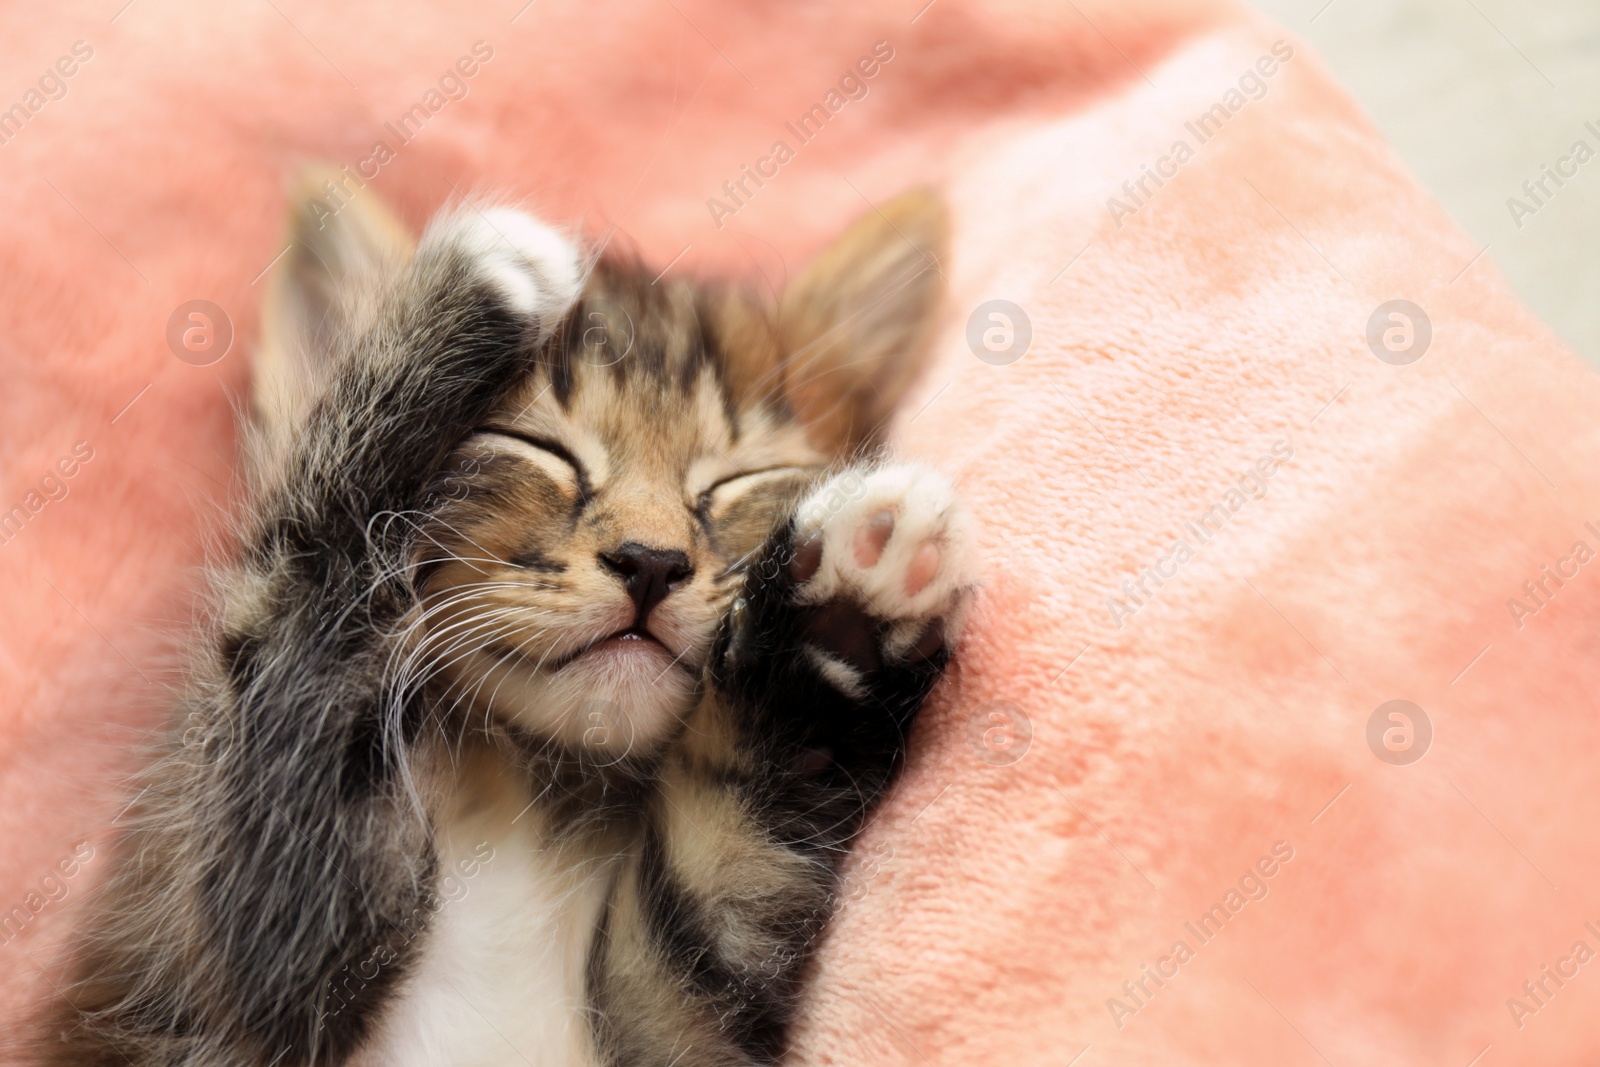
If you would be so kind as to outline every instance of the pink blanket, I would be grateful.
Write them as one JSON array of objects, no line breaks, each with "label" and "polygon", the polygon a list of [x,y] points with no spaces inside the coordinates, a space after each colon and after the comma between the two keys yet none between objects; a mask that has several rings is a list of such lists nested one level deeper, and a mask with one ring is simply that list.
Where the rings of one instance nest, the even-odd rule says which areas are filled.
[{"label": "pink blanket", "polygon": [[985,526],[985,591],[957,674],[920,726],[910,772],[862,846],[795,1057],[810,1064],[1580,1064],[1600,1050],[1600,834],[1600,727],[1592,708],[1600,666],[1600,383],[1514,300],[1492,264],[1418,187],[1306,46],[1226,0],[1036,2],[748,5],[723,0],[335,5],[286,0],[250,5],[115,1],[0,10],[1,342],[5,386],[0,441],[0,1033],[52,992],[48,962],[103,861],[125,774],[175,684],[176,649],[233,491],[234,425],[264,281],[282,250],[283,190],[299,163],[334,160],[418,224],[449,198],[504,194],[628,244],[669,270],[760,273],[776,287],[849,218],[912,184],[942,184],[957,218],[948,318],[934,367],[900,427],[903,448],[957,474]]}]

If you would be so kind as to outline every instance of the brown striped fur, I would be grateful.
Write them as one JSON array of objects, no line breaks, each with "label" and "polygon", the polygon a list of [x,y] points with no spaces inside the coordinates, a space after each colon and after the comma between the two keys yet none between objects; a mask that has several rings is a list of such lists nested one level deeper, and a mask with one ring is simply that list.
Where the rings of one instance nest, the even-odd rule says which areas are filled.
[{"label": "brown striped fur", "polygon": [[68,960],[70,980],[41,1029],[38,1063],[186,1067],[533,1062],[657,1067],[768,1064],[781,1055],[808,961],[831,911],[837,862],[901,760],[907,726],[949,654],[967,584],[962,519],[942,480],[871,457],[932,333],[946,223],[937,196],[915,192],[866,217],[771,307],[737,286],[664,279],[622,258],[587,260],[562,236],[514,211],[462,209],[436,223],[415,248],[381,207],[367,200],[327,221],[299,211],[259,365],[255,497],[232,565],[219,574],[216,631],[197,640],[193,681],[122,828],[115,868]]}]

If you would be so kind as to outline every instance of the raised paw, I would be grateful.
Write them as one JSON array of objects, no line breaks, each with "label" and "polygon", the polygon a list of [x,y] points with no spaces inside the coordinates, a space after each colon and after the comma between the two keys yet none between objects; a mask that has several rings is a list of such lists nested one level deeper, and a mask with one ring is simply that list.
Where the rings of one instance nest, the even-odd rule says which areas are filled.
[{"label": "raised paw", "polygon": [[874,669],[885,662],[925,659],[954,644],[959,634],[961,609],[972,583],[969,521],[946,477],[916,465],[892,465],[870,470],[852,469],[830,478],[806,498],[796,512],[795,554],[789,566],[799,602],[814,606],[806,634],[816,651],[857,671]]},{"label": "raised paw", "polygon": [[490,283],[512,309],[523,315],[549,323],[563,314],[576,298],[583,284],[583,269],[577,245],[550,226],[518,210],[498,206],[480,210],[467,205],[435,223],[423,240],[422,251],[463,256]]}]

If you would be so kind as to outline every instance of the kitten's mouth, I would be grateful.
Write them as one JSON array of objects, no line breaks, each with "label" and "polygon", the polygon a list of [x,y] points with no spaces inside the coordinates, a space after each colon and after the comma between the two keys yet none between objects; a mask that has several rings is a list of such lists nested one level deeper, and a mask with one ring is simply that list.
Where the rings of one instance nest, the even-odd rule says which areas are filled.
[{"label": "kitten's mouth", "polygon": [[634,625],[600,638],[575,650],[553,663],[548,669],[553,672],[558,671],[585,657],[593,655],[608,655],[627,656],[640,655],[672,657],[671,653],[661,641],[644,626]]},{"label": "kitten's mouth", "polygon": [[665,652],[665,645],[644,627],[634,626],[617,632],[590,645],[585,651],[608,647],[627,648],[631,642],[646,642]]}]

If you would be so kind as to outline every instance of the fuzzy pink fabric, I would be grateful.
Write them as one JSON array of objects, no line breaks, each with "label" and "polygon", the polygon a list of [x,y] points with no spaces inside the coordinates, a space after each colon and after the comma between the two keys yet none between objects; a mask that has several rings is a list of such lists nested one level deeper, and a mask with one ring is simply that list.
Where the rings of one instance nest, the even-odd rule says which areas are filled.
[{"label": "fuzzy pink fabric", "polygon": [[[69,2],[0,11],[0,107],[24,105],[0,145],[0,357],[5,361],[0,512],[24,506],[22,528],[0,537],[0,908],[24,907],[20,937],[0,936],[0,1033],[52,992],[46,965],[103,860],[132,749],[161,714],[206,552],[218,547],[235,464],[234,424],[265,279],[281,250],[286,180],[303,161],[348,162],[415,225],[453,196],[501,193],[625,241],[673,271],[762,272],[775,287],[857,213],[915,183],[946,187],[958,221],[947,329],[901,434],[904,448],[957,474],[985,527],[985,590],[955,677],[920,726],[910,773],[867,839],[800,1035],[796,1061],[813,1064],[1580,1064],[1600,1050],[1600,834],[1597,716],[1600,517],[1600,383],[1515,301],[1493,266],[1415,183],[1307,48],[1229,0],[747,5],[724,0],[351,5]],[[199,298],[227,309],[236,337],[221,361],[200,367],[174,357],[166,336],[173,309]],[[1397,298],[1421,305],[1433,330],[1423,358],[1403,367],[1377,359],[1365,333],[1375,308]],[[1024,309],[1032,344],[1010,364],[966,339],[973,310],[998,298]],[[1370,718],[1391,699],[1414,701],[1432,725],[1427,755],[1404,766],[1404,721]],[[803,145],[785,124],[834,103],[821,133]],[[386,129],[421,102],[426,125],[404,146]],[[973,333],[1003,348],[1005,323],[983,312]],[[730,199],[746,164],[770,176]]]}]

